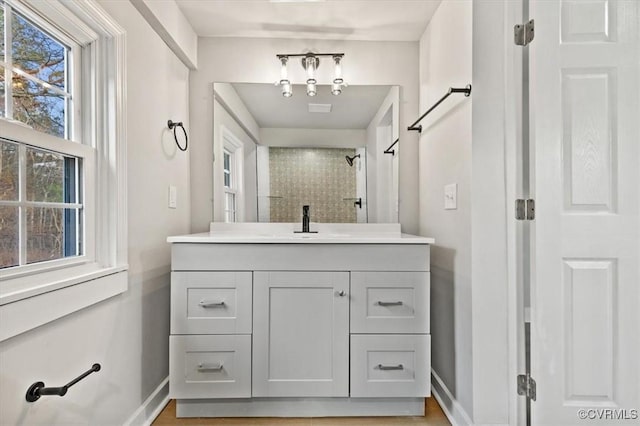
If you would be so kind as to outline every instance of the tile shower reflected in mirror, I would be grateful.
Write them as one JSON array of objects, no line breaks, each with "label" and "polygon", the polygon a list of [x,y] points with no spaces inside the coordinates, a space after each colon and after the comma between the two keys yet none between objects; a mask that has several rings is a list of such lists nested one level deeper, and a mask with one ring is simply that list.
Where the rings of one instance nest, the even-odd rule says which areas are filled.
[{"label": "tile shower reflected in mirror", "polygon": [[[262,147],[258,146],[257,151],[267,150],[267,155],[258,155],[258,163],[259,177],[269,173],[268,188],[260,188],[266,184],[265,179],[258,181],[258,216],[260,222],[298,222],[302,219],[300,205],[309,205],[313,207],[311,211],[311,220],[315,222],[332,223],[354,223],[367,220],[365,214],[358,215],[359,206],[354,205],[356,200],[365,196],[366,184],[366,170],[357,157],[350,167],[345,158],[357,156],[356,151],[364,152],[364,148],[300,148]],[[260,163],[267,158],[268,164]]]},{"label": "tile shower reflected in mirror", "polygon": [[284,98],[277,87],[269,84],[239,83],[214,83],[214,152],[216,158],[223,158],[224,162],[214,162],[213,178],[214,184],[214,221],[273,222],[301,222],[303,205],[311,205],[311,222],[338,223],[398,223],[398,190],[399,144],[395,145],[393,154],[383,153],[399,136],[398,115],[400,98],[398,86],[350,86],[338,96],[331,95],[330,86],[319,85],[317,95],[312,98],[305,95],[304,87],[293,85],[293,97]]}]

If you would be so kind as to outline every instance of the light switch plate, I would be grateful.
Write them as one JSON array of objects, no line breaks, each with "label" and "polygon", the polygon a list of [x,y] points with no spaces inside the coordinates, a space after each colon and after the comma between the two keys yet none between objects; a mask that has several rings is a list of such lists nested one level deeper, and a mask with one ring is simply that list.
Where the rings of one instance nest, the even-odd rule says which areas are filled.
[{"label": "light switch plate", "polygon": [[457,184],[449,184],[444,187],[444,208],[447,210],[457,209]]},{"label": "light switch plate", "polygon": [[178,208],[177,207],[177,190],[175,186],[171,185],[170,184],[169,188],[168,207],[174,209]]}]

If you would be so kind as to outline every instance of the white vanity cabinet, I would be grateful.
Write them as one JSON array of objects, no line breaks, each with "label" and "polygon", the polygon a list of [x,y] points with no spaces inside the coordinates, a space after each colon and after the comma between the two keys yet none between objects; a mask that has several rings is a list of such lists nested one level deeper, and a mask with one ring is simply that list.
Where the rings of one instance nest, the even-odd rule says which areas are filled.
[{"label": "white vanity cabinet", "polygon": [[252,395],[258,397],[349,397],[349,272],[303,272],[255,271],[254,276],[254,293],[253,366],[252,372],[253,382]]},{"label": "white vanity cabinet", "polygon": [[402,397],[430,396],[430,344],[429,325],[429,304],[430,278],[428,272],[384,271],[351,272],[351,334],[350,371],[351,397],[383,397],[387,396]]},{"label": "white vanity cabinet", "polygon": [[289,238],[242,237],[235,241],[232,237],[203,234],[171,238],[172,256],[170,362],[170,397],[177,399],[177,417],[292,416],[362,416],[423,415],[424,397],[430,395],[429,274],[430,239],[406,236],[376,238],[370,237],[335,237]]},{"label": "white vanity cabinet", "polygon": [[251,344],[252,322],[252,272],[244,271],[232,272],[210,271],[174,271],[171,276],[170,369],[170,394],[176,398],[235,398],[251,396]]}]

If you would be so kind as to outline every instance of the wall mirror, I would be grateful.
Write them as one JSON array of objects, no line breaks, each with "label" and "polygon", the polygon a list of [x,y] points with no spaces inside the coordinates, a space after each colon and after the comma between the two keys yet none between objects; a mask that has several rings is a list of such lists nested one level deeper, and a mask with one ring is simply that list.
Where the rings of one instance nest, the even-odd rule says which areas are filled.
[{"label": "wall mirror", "polygon": [[358,85],[346,87],[339,96],[331,95],[331,86],[318,85],[317,96],[307,96],[305,85],[294,85],[292,97],[283,97],[280,88],[271,84],[249,83],[214,83],[213,132],[214,155],[213,172],[213,220],[217,222],[300,222],[302,215],[302,205],[310,205],[312,222],[355,223],[398,223],[399,112],[400,92],[398,86]]}]

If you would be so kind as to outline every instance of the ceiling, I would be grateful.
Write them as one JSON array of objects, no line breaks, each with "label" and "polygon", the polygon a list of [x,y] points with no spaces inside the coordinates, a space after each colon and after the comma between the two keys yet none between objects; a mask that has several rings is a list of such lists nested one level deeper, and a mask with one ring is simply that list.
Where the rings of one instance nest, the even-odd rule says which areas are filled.
[{"label": "ceiling", "polygon": [[[373,118],[392,86],[375,86],[371,85],[351,86],[345,88],[340,96],[331,95],[329,85],[318,85],[317,95],[313,97],[306,96],[306,85],[293,85],[293,97],[288,98],[282,97],[280,87],[272,84],[244,83],[231,83],[237,93],[261,128],[297,128],[320,129],[365,129]],[[321,104],[332,104],[332,109],[330,113],[308,113],[308,103]]]},{"label": "ceiling", "polygon": [[220,0],[175,0],[198,36],[206,37],[302,38],[338,40],[401,41],[415,41],[419,40],[429,21],[442,0],[328,0],[322,1]]}]

